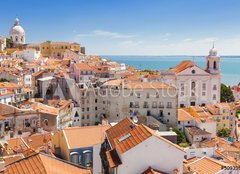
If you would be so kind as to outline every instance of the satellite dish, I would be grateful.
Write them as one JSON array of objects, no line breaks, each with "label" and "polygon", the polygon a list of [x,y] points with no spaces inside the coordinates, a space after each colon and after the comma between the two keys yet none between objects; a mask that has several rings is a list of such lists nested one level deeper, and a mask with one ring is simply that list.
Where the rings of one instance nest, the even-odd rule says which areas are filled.
[{"label": "satellite dish", "polygon": [[135,124],[138,123],[138,119],[135,115],[135,117],[133,117],[133,121]]}]

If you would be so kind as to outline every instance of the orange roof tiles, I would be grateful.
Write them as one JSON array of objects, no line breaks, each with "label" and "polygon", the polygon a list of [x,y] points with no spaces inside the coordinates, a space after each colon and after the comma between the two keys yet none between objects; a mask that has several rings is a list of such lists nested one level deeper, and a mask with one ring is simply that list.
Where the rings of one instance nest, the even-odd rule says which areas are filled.
[{"label": "orange roof tiles", "polygon": [[189,121],[193,120],[193,118],[189,113],[182,109],[178,109],[178,121]]},{"label": "orange roof tiles", "polygon": [[122,164],[122,163],[117,153],[116,149],[113,149],[106,152],[107,159],[110,167],[110,168],[114,168],[121,164]]},{"label": "orange roof tiles", "polygon": [[23,139],[29,148],[40,151],[43,151],[42,147],[49,145],[51,145],[51,134],[49,133],[45,134],[36,134],[29,136],[23,138]]},{"label": "orange roof tiles", "polygon": [[[107,125],[100,125],[98,126],[92,126],[80,127],[76,127],[66,128],[62,130],[67,143],[69,149],[75,148],[86,147],[90,147],[95,145],[100,144],[104,141],[105,137],[105,133],[107,129],[111,126]],[[79,137],[81,137],[81,141],[80,142]]]},{"label": "orange roof tiles", "polygon": [[174,87],[160,82],[129,82],[131,83],[127,83],[124,85],[128,88],[133,89],[175,89]]},{"label": "orange roof tiles", "polygon": [[187,61],[183,61],[175,67],[170,69],[174,70],[176,73],[178,73],[190,67],[192,67],[196,64],[194,62],[190,60],[185,60]]},{"label": "orange roof tiles", "polygon": [[126,118],[106,131],[107,135],[107,137],[112,147],[112,148],[116,148],[119,153],[123,153],[129,150],[147,139],[152,136],[154,136],[167,143],[175,147],[180,150],[185,152],[182,148],[175,144],[167,140],[159,135],[153,130],[142,124],[138,125],[134,124],[129,118]]},{"label": "orange roof tiles", "polygon": [[[123,153],[134,147],[145,140],[152,136],[152,134],[142,125],[138,125],[130,130],[127,134],[123,134],[115,138],[114,140],[115,148],[119,151],[117,152]],[[121,140],[121,139],[126,136],[130,136],[129,137],[122,141]]]},{"label": "orange roof tiles", "polygon": [[154,169],[150,167],[147,169],[147,170],[142,173],[143,174],[167,174],[160,171]]},{"label": "orange roof tiles", "polygon": [[7,82],[0,82],[0,89],[7,88],[5,89],[10,89],[19,88],[22,86],[15,83]]},{"label": "orange roof tiles", "polygon": [[95,69],[93,68],[86,63],[76,63],[75,66],[76,67],[80,69],[81,70],[87,70],[90,71]]},{"label": "orange roof tiles", "polygon": [[127,119],[124,119],[117,124],[112,127],[106,131],[108,139],[110,142],[111,146],[115,147],[115,145],[114,138],[115,138],[125,133],[130,131],[131,129],[132,122],[129,118],[125,118]]},{"label": "orange roof tiles", "polygon": [[14,162],[14,163],[6,165],[4,170],[0,172],[0,173],[5,174],[91,174],[91,171],[83,167],[76,165],[73,164],[60,159],[43,154],[39,153],[40,154],[35,154],[31,156],[24,158]]},{"label": "orange roof tiles", "polygon": [[228,164],[218,161],[208,157],[204,157],[191,163],[186,166],[191,170],[189,171],[196,172],[199,174],[215,174],[219,172],[219,171],[223,169],[221,168],[224,166],[229,166]]}]

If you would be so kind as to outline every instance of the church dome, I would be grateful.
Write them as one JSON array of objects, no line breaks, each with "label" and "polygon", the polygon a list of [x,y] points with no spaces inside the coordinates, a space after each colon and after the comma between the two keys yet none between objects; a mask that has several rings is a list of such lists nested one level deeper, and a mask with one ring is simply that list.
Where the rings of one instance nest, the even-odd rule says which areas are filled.
[{"label": "church dome", "polygon": [[209,56],[217,56],[218,54],[217,50],[214,48],[214,43],[212,49],[210,49],[209,54]]},{"label": "church dome", "polygon": [[14,25],[11,29],[9,33],[10,38],[16,43],[19,44],[25,44],[25,32],[21,25],[20,26],[19,20],[20,19],[16,18]]},{"label": "church dome", "polygon": [[10,31],[10,35],[14,34],[18,34],[23,35],[25,34],[24,29],[22,27],[21,25],[20,27],[19,20],[20,19],[16,18],[14,25],[11,29]]}]

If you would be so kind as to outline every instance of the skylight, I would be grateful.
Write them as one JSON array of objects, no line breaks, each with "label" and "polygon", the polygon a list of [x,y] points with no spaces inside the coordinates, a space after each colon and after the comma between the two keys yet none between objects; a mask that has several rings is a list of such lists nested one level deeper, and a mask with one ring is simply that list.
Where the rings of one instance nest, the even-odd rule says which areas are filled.
[{"label": "skylight", "polygon": [[125,140],[131,136],[131,134],[129,132],[128,134],[120,138],[118,141],[121,142]]}]

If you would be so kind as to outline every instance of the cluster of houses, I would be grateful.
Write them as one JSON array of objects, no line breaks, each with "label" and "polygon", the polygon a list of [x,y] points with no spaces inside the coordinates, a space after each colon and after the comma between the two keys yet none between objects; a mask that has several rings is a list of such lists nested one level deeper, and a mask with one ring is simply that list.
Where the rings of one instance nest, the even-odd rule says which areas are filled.
[{"label": "cluster of houses", "polygon": [[[201,68],[193,61],[189,60],[183,61],[174,67],[164,70],[151,70],[143,71],[127,65],[96,56],[85,55],[85,48],[77,43],[47,41],[39,44],[25,44],[25,33],[20,32],[19,36],[12,35],[12,39],[15,43],[15,47],[7,48],[7,44],[2,44],[0,54],[0,173],[42,173],[54,173],[99,174],[139,174],[158,174],[167,173],[171,174],[192,173],[204,174],[227,173],[235,174],[240,171],[232,167],[240,165],[239,121],[236,116],[238,108],[238,103],[220,103],[221,80],[220,67],[220,57],[214,46],[206,57],[206,68]],[[240,87],[232,87],[235,99],[239,99]],[[228,137],[223,138],[218,135],[223,130],[228,131]],[[20,27],[18,18],[13,27],[14,32]]]}]

